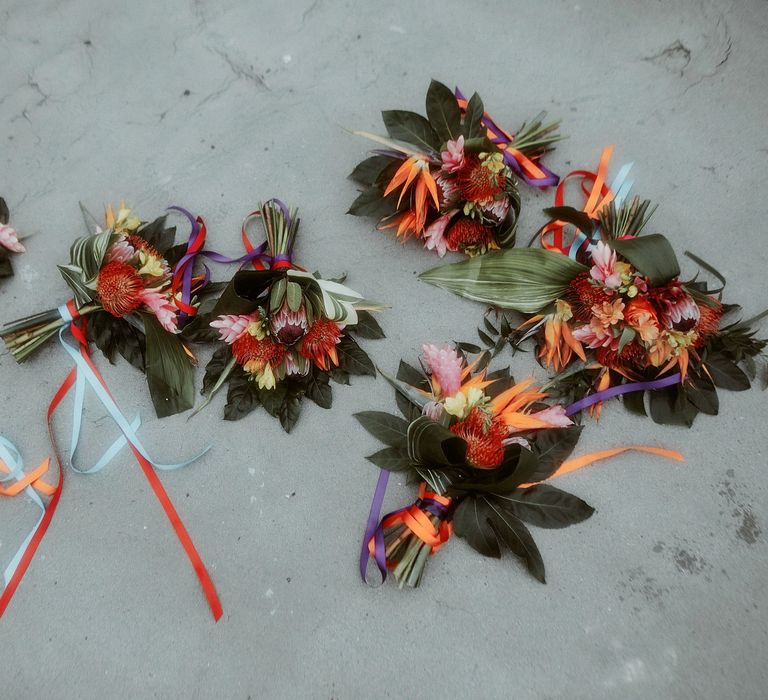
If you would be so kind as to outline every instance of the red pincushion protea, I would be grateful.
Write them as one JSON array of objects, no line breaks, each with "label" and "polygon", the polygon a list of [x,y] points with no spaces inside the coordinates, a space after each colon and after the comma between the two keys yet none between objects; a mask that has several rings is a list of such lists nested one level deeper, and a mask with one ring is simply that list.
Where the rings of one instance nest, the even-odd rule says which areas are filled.
[{"label": "red pincushion protea", "polygon": [[493,241],[493,228],[484,225],[477,220],[462,216],[458,218],[449,228],[445,236],[449,249],[454,250],[488,247]]},{"label": "red pincushion protea", "polygon": [[503,421],[492,417],[480,408],[474,407],[466,419],[451,426],[449,430],[467,442],[467,462],[478,469],[494,469],[500,465],[504,457],[504,439],[509,435],[509,430]]},{"label": "red pincushion protea", "polygon": [[645,359],[646,352],[642,345],[634,341],[629,343],[619,352],[608,347],[598,348],[595,353],[598,362],[605,367],[613,369],[630,369],[643,366]]},{"label": "red pincushion protea", "polygon": [[131,245],[138,251],[142,251],[151,256],[158,258],[162,258],[162,255],[157,250],[157,249],[140,236],[135,234],[127,236],[127,242]]},{"label": "red pincushion protea", "polygon": [[718,305],[714,307],[703,304],[698,305],[699,311],[699,320],[695,328],[697,332],[697,337],[694,346],[698,348],[702,347],[705,343],[707,338],[718,333],[723,312],[722,304],[718,301],[714,299],[711,300]]},{"label": "red pincushion protea", "polygon": [[571,281],[566,297],[575,318],[580,321],[589,322],[592,317],[592,306],[597,305],[602,306],[603,303],[611,301],[612,297],[607,294],[604,290],[590,283],[590,274],[586,272],[578,275]]},{"label": "red pincushion protea", "polygon": [[484,166],[477,156],[471,156],[466,158],[464,167],[458,172],[457,183],[462,196],[468,201],[475,203],[486,202],[494,198],[504,190],[505,182],[505,175],[501,172],[494,172],[489,168]]},{"label": "red pincushion protea", "polygon": [[307,359],[313,361],[320,369],[328,371],[331,364],[338,365],[339,361],[336,346],[340,342],[341,330],[337,323],[325,317],[319,317],[311,326],[302,339],[299,348],[299,353]]},{"label": "red pincushion protea", "polygon": [[246,332],[232,343],[232,352],[235,359],[238,364],[243,365],[251,361],[255,362],[262,368],[267,364],[274,367],[280,364],[284,358],[286,351],[284,347],[267,336],[261,340]]},{"label": "red pincushion protea", "polygon": [[123,317],[139,308],[142,304],[142,294],[144,287],[142,280],[133,267],[123,262],[114,261],[106,264],[102,267],[98,274],[96,290],[101,304],[106,311],[115,317]]}]

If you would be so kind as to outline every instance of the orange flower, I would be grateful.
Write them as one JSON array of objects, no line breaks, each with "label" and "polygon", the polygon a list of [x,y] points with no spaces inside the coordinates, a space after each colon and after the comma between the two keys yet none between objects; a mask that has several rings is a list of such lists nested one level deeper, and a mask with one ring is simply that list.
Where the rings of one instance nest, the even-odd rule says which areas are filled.
[{"label": "orange flower", "polygon": [[142,280],[133,267],[123,262],[114,261],[106,264],[102,267],[98,274],[96,290],[103,308],[113,316],[122,317],[142,306],[142,294],[144,287]]},{"label": "orange flower", "polygon": [[429,168],[429,163],[426,157],[412,156],[404,161],[390,181],[384,192],[385,197],[399,188],[401,188],[398,204],[398,208],[404,196],[415,181],[415,193],[412,210],[415,221],[415,231],[418,236],[422,234],[426,221],[428,204],[426,195],[430,194],[435,208],[439,209],[437,186]]},{"label": "orange flower", "polygon": [[307,359],[312,361],[321,369],[327,371],[332,364],[338,366],[339,362],[336,345],[340,342],[341,331],[337,323],[325,317],[319,317],[311,326],[300,342],[299,353]]},{"label": "orange flower", "polygon": [[570,305],[562,300],[556,300],[554,312],[545,316],[534,316],[519,328],[539,321],[544,330],[543,337],[540,341],[539,357],[544,365],[558,373],[570,365],[574,352],[582,361],[586,361],[586,356],[581,342],[574,337],[570,325],[570,321],[573,316]]},{"label": "orange flower", "polygon": [[650,343],[656,340],[659,335],[658,317],[653,306],[647,299],[638,297],[629,301],[624,311],[624,318],[630,327],[635,330],[643,342]]}]

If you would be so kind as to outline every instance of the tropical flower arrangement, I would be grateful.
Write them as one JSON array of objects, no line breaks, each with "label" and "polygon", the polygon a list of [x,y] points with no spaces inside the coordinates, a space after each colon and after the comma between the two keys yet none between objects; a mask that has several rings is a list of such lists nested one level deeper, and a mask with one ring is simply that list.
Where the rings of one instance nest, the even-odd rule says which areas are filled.
[{"label": "tropical flower arrangement", "polygon": [[193,277],[191,273],[194,260],[204,241],[205,229],[186,212],[193,224],[193,233],[189,243],[174,245],[175,228],[166,226],[166,217],[162,216],[151,222],[144,222],[122,204],[116,214],[111,206],[107,207],[104,227],[83,209],[87,228],[95,232],[77,239],[71,247],[69,264],[59,266],[59,270],[73,293],[73,299],[65,305],[6,324],[0,332],[0,336],[17,361],[22,363],[74,319],[81,319],[85,326],[87,339],[97,345],[111,363],[118,353],[147,375],[147,380],[157,415],[161,417],[187,410],[194,405],[193,356],[183,338],[183,326],[197,311],[200,296],[207,291],[208,273]]},{"label": "tropical flower arrangement", "polygon": [[538,161],[561,137],[557,134],[558,122],[544,124],[545,113],[522,125],[514,136],[504,131],[485,113],[482,100],[476,93],[467,101],[458,89],[455,93],[442,83],[432,80],[426,96],[426,118],[414,112],[399,110],[382,111],[382,116],[389,138],[363,132],[355,132],[384,146],[358,165],[349,177],[364,188],[349,210],[350,214],[378,218],[378,229],[394,229],[397,237],[403,240],[413,236],[423,241],[425,247],[443,257],[447,251],[457,251],[471,256],[514,245],[520,202],[516,176],[537,187],[556,185],[559,179]]},{"label": "tropical flower arrangement", "polygon": [[[541,230],[544,249],[516,249],[430,270],[422,275],[422,280],[500,309],[512,309],[529,317],[515,329],[505,316],[497,327],[489,317],[480,333],[484,342],[498,352],[508,341],[515,349],[527,338],[536,338],[539,361],[556,375],[548,386],[552,394],[569,401],[594,391],[622,394],[627,409],[646,416],[645,393],[651,418],[658,423],[691,425],[698,413],[717,414],[718,406],[717,389],[748,390],[768,341],[756,338],[752,326],[762,315],[745,321],[727,319],[737,315],[738,307],[722,303],[723,277],[713,267],[691,253],[686,254],[721,282],[720,288],[712,289],[703,281],[682,279],[679,263],[670,242],[662,234],[643,234],[653,210],[648,200],[617,198],[615,190],[606,189],[583,210],[562,206],[544,210],[553,219]],[[588,182],[600,182],[600,174],[587,173]],[[567,224],[576,229],[570,237],[563,234]],[[553,231],[553,242],[545,236]]]},{"label": "tropical flower arrangement", "polygon": [[373,508],[360,563],[363,579],[369,555],[374,557],[383,576],[392,569],[400,586],[419,586],[428,560],[455,533],[481,554],[498,559],[506,548],[522,559],[532,576],[545,582],[545,565],[526,523],[547,528],[560,528],[581,522],[592,515],[593,509],[579,498],[542,482],[556,474],[577,443],[582,428],[575,426],[562,405],[543,403],[547,395],[534,386],[532,378],[516,383],[506,368],[489,373],[485,367],[491,355],[486,352],[469,362],[463,348],[480,349],[461,344],[456,347],[424,345],[421,370],[401,361],[396,378],[384,375],[395,388],[397,404],[403,417],[372,410],[355,415],[365,429],[388,446],[367,458],[385,473],[402,471],[419,484],[419,498],[413,505],[385,516],[377,527],[378,513]]},{"label": "tropical flower arrangement", "polygon": [[10,258],[12,254],[20,254],[25,252],[25,248],[19,239],[18,233],[14,228],[10,226],[10,214],[6,201],[0,196],[0,278],[9,277],[13,275],[13,270]]},{"label": "tropical flower arrangement", "polygon": [[348,385],[350,375],[375,375],[375,366],[353,337],[383,338],[383,331],[370,313],[383,307],[367,300],[338,280],[325,280],[317,274],[311,274],[293,264],[292,255],[299,224],[296,210],[290,211],[278,200],[270,200],[251,216],[262,221],[266,237],[266,243],[255,250],[254,270],[240,270],[234,277],[211,312],[197,321],[198,327],[208,324],[221,343],[206,368],[203,386],[204,406],[226,382],[228,386],[225,420],[239,420],[260,405],[279,420],[285,430],[290,432],[300,415],[302,398],[306,396],[323,408],[330,408],[332,401],[331,380]]}]

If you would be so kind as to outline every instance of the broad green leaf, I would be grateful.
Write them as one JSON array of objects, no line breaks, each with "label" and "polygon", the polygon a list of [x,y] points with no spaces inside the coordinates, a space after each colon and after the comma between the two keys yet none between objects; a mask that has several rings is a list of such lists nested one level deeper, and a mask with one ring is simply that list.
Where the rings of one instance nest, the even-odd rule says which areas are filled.
[{"label": "broad green leaf", "polygon": [[620,255],[630,262],[639,272],[648,277],[652,286],[661,286],[680,276],[680,268],[674,251],[668,240],[662,234],[652,234],[631,238],[610,241],[609,245]]},{"label": "broad green leaf", "polygon": [[550,477],[570,455],[578,442],[583,426],[578,426],[563,428],[556,428],[544,430],[538,432],[533,443],[533,448],[538,458],[538,468],[530,477],[529,482],[535,482],[542,481]]},{"label": "broad green leaf", "polygon": [[337,350],[339,358],[339,368],[351,374],[357,375],[372,376],[376,376],[376,368],[368,355],[346,332],[342,336],[337,346]]},{"label": "broad green leaf", "polygon": [[288,281],[287,286],[286,295],[289,308],[294,312],[298,311],[302,303],[302,293],[301,286],[294,282]]},{"label": "broad green leaf", "polygon": [[306,390],[306,396],[320,407],[328,409],[332,407],[332,390],[329,383],[329,375],[323,371],[313,370],[311,374],[307,377]]},{"label": "broad green leaf", "polygon": [[456,139],[460,134],[461,113],[456,99],[450,88],[438,81],[432,79],[426,97],[426,110],[429,121],[442,142]]},{"label": "broad green leaf", "polygon": [[413,463],[409,457],[407,451],[400,448],[392,447],[387,447],[365,458],[381,469],[394,472],[401,471],[405,471],[413,467]]},{"label": "broad green leaf", "polygon": [[113,234],[111,229],[100,233],[81,237],[75,240],[70,249],[70,266],[81,269],[83,282],[89,284],[95,280],[101,267]]},{"label": "broad green leaf", "polygon": [[287,279],[283,276],[273,284],[270,291],[270,310],[273,312],[277,311],[280,307],[286,294],[287,288]]},{"label": "broad green leaf", "polygon": [[506,510],[526,522],[544,528],[563,528],[582,521],[590,517],[594,512],[593,508],[577,497],[547,484],[540,484],[524,489],[517,489],[509,493],[494,495],[493,499],[502,504]]},{"label": "broad green leaf", "polygon": [[349,177],[354,181],[367,187],[371,187],[382,183],[383,175],[389,168],[397,167],[403,161],[386,155],[374,155],[360,162],[354,169]]},{"label": "broad green leaf", "polygon": [[489,519],[494,531],[500,539],[508,548],[525,562],[530,573],[541,583],[545,583],[545,567],[540,553],[529,531],[520,519],[499,505],[499,501],[482,497],[486,502],[491,512]]},{"label": "broad green leaf", "polygon": [[382,112],[382,118],[389,134],[392,138],[398,140],[418,146],[429,151],[438,151],[441,145],[440,139],[428,120],[422,116],[414,112],[402,110],[387,110]]},{"label": "broad green leaf", "polygon": [[425,416],[421,416],[409,424],[407,430],[407,447],[409,456],[415,463],[429,467],[461,466],[465,464],[467,446],[465,441],[440,424]]},{"label": "broad green leaf", "polygon": [[478,94],[474,93],[468,102],[463,123],[463,132],[466,139],[483,138],[486,134],[486,130],[481,121],[484,115],[484,106],[482,101]]},{"label": "broad green leaf", "polygon": [[586,271],[586,267],[564,255],[543,249],[525,248],[506,250],[466,259],[460,262],[441,266],[421,274],[420,279],[428,283],[448,290],[459,296],[483,303],[527,313],[536,313],[563,295],[571,281],[580,273]]},{"label": "broad green leaf", "polygon": [[732,361],[720,354],[711,353],[707,355],[704,364],[711,376],[714,383],[717,387],[733,391],[743,391],[750,388],[750,381],[747,375]]},{"label": "broad green leaf", "polygon": [[156,413],[159,418],[182,412],[193,407],[195,394],[193,367],[179,336],[165,331],[153,315],[143,314],[146,343],[146,376]]},{"label": "broad green leaf", "polygon": [[81,269],[75,266],[69,265],[57,265],[60,273],[72,291],[75,300],[78,307],[81,307],[91,302],[95,296],[94,291],[87,286]]},{"label": "broad green leaf", "polygon": [[625,347],[636,337],[636,331],[627,325],[624,328],[620,337],[618,351],[619,355]]},{"label": "broad green leaf", "polygon": [[236,421],[248,415],[260,405],[259,394],[257,384],[249,379],[248,375],[238,366],[230,373],[226,404],[224,411],[224,419],[228,421]]},{"label": "broad green leaf", "polygon": [[553,207],[546,208],[542,211],[553,221],[561,221],[572,224],[581,231],[588,235],[594,230],[596,222],[589,217],[585,212],[568,206]]},{"label": "broad green leaf", "polygon": [[453,519],[454,531],[457,536],[466,539],[470,546],[484,556],[496,558],[502,557],[498,539],[490,524],[490,509],[485,499],[470,496],[463,499],[456,509]]},{"label": "broad green leaf", "polygon": [[374,411],[366,411],[353,414],[358,421],[367,431],[386,445],[402,449],[407,449],[408,443],[407,437],[408,427],[408,423],[401,418],[384,412]]},{"label": "broad green leaf", "polygon": [[380,339],[385,337],[383,330],[374,317],[368,311],[359,311],[358,314],[357,324],[351,327],[354,332],[361,337],[369,339]]}]

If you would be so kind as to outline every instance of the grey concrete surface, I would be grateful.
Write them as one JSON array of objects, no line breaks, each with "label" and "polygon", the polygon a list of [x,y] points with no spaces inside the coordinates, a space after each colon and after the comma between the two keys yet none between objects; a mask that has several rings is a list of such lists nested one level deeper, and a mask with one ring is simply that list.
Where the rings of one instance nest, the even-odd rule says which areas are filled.
[{"label": "grey concrete surface", "polygon": [[[355,410],[395,408],[384,382],[364,379],[336,392],[331,413],[309,405],[292,437],[261,413],[239,423],[223,423],[221,399],[194,419],[155,420],[143,381],[131,367],[100,363],[125,413],[142,410],[144,441],[158,457],[171,460],[212,442],[210,455],[181,472],[161,476],[217,583],[226,615],[214,626],[184,555],[136,464],[125,454],[97,477],[69,475],[57,517],[0,627],[1,698],[380,698],[384,697],[757,699],[768,697],[765,393],[723,394],[721,416],[700,418],[691,430],[660,427],[630,418],[616,405],[586,431],[581,451],[632,441],[680,448],[687,456],[685,465],[631,454],[567,477],[561,484],[598,508],[592,520],[564,531],[536,531],[550,581],[540,586],[514,560],[486,561],[455,540],[432,561],[424,587],[416,591],[363,587],[356,572],[357,548],[377,473],[363,458],[376,445],[350,418]],[[634,159],[637,192],[660,202],[654,227],[719,266],[731,281],[727,296],[753,314],[766,306],[768,4],[764,2],[585,0],[525,2],[332,2],[1,0],[0,5],[0,114],[3,163],[0,185],[18,230],[35,233],[13,279],[0,288],[2,321],[63,301],[67,289],[55,270],[81,226],[78,199],[94,209],[123,197],[148,217],[174,202],[204,213],[216,249],[237,252],[239,222],[258,200],[276,195],[302,208],[303,222],[298,251],[304,264],[331,274],[347,271],[351,285],[393,306],[381,319],[389,338],[366,346],[380,366],[394,368],[399,357],[415,357],[421,342],[473,338],[482,309],[415,280],[436,259],[416,245],[401,246],[363,220],[344,216],[355,189],[344,177],[368,148],[344,128],[380,130],[380,108],[421,108],[430,76],[480,92],[493,116],[510,128],[542,108],[563,119],[564,142],[548,162],[558,172],[595,164],[603,144],[617,144],[615,164]],[[22,368],[0,355],[0,432],[17,443],[30,465],[48,454],[43,411],[68,366],[63,352],[52,346]],[[10,555],[35,516],[32,505],[19,498],[0,503],[0,561]],[[98,405],[88,404],[86,452],[92,453],[115,434]],[[522,231],[536,230],[551,196],[525,190]],[[413,492],[396,479],[386,505],[403,505]],[[518,375],[541,371],[524,355],[512,363]],[[63,440],[70,427],[62,414],[56,427]]]}]

